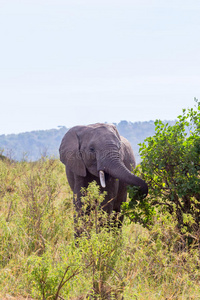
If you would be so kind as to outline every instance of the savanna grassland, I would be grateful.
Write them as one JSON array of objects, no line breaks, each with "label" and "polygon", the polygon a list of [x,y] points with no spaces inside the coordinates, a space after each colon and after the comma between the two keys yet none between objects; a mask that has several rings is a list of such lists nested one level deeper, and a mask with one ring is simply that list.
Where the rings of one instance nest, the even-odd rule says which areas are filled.
[{"label": "savanna grassland", "polygon": [[[199,248],[194,245],[180,250],[178,246],[182,244],[182,236],[178,230],[173,216],[161,213],[154,217],[153,225],[146,229],[137,223],[131,223],[127,217],[120,232],[110,231],[105,226],[99,230],[97,215],[104,218],[97,204],[97,209],[91,217],[93,223],[85,227],[85,234],[80,240],[78,246],[74,243],[73,230],[73,218],[72,195],[66,180],[64,166],[57,160],[46,158],[42,158],[35,163],[25,162],[16,162],[5,159],[0,159],[0,295],[0,299],[136,299],[200,299],[200,258]],[[98,187],[93,183],[84,194],[86,201],[102,201],[103,195],[99,195]]]},{"label": "savanna grassland", "polygon": [[[134,172],[147,181],[149,188],[149,195],[144,199],[135,199],[135,190],[129,186],[129,201],[123,205],[122,209],[125,219],[121,229],[117,229],[112,226],[112,217],[109,221],[107,216],[100,208],[104,195],[99,193],[99,188],[93,181],[83,193],[83,217],[75,226],[81,226],[83,234],[78,240],[74,240],[72,194],[67,181],[64,167],[59,160],[43,157],[35,162],[22,161],[18,162],[0,155],[0,299],[59,299],[63,300],[104,299],[144,300],[165,299],[187,300],[192,299],[200,299],[200,103],[196,99],[197,105],[195,109],[183,110],[183,115],[178,116],[178,120],[173,126],[156,120],[154,136],[146,138],[140,146],[141,163]],[[87,206],[93,207],[91,214],[87,214]]]}]

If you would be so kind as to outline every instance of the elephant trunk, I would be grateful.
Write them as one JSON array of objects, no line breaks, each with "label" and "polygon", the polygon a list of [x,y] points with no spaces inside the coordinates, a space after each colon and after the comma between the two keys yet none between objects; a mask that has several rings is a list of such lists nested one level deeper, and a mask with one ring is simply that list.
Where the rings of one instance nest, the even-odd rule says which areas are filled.
[{"label": "elephant trunk", "polygon": [[105,172],[110,175],[114,178],[118,179],[123,182],[129,185],[140,187],[142,194],[146,196],[148,193],[148,187],[145,181],[131,173],[127,168],[119,159],[114,159],[116,160],[111,162],[113,163],[102,164],[104,165],[104,167],[100,169],[99,176],[100,176],[100,180],[102,187],[105,187],[105,179],[104,172]]}]

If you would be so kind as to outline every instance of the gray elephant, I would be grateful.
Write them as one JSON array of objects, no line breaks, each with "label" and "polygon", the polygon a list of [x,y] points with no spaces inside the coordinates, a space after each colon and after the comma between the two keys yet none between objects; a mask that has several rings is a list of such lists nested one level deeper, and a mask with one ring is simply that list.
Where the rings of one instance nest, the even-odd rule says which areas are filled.
[{"label": "gray elephant", "polygon": [[74,199],[76,211],[80,213],[81,207],[81,188],[89,186],[87,185],[94,180],[101,186],[101,190],[108,192],[102,205],[109,215],[112,211],[119,212],[122,202],[126,201],[127,196],[126,185],[131,185],[139,187],[141,192],[144,197],[148,194],[148,186],[143,180],[131,173],[132,169],[136,166],[134,155],[130,144],[124,137],[120,136],[115,126],[106,124],[97,123],[92,125],[84,126],[75,126],[68,131],[63,138],[59,149],[61,162],[66,165],[66,173],[68,180],[70,186],[76,196]]}]

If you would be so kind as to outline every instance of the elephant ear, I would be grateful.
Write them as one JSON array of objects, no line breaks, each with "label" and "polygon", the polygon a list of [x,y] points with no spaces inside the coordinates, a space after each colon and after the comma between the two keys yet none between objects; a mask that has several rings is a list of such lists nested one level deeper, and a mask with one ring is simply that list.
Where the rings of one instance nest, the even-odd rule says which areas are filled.
[{"label": "elephant ear", "polygon": [[76,127],[74,127],[67,132],[63,138],[59,149],[61,162],[74,173],[79,176],[81,176],[85,177],[86,175],[86,168],[81,156],[81,154],[79,150],[79,142],[78,137],[76,133]]}]

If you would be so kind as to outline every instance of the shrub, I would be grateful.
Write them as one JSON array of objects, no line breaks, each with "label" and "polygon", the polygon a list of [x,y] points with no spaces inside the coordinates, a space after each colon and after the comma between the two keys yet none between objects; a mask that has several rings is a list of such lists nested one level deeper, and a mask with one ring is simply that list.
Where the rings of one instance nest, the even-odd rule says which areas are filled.
[{"label": "shrub", "polygon": [[[140,152],[142,160],[141,164],[137,171],[142,173],[149,186],[149,196],[145,199],[141,201],[133,200],[130,204],[133,208],[132,219],[139,221],[144,224],[152,223],[153,217],[156,213],[156,207],[163,212],[167,211],[171,214],[175,214],[178,227],[182,233],[192,236],[200,230],[200,102],[196,101],[196,105],[194,109],[183,110],[183,114],[178,116],[177,122],[172,126],[164,123],[159,120],[155,121],[155,135],[151,137],[146,138],[143,144],[140,144]],[[196,240],[198,235],[196,234]]]},{"label": "shrub", "polygon": [[105,193],[100,193],[100,188],[94,180],[88,187],[82,189],[82,214],[77,221],[76,226],[80,228],[82,232],[81,236],[78,240],[78,245],[81,250],[82,248],[82,260],[87,267],[87,271],[85,270],[86,279],[91,281],[91,287],[87,297],[94,297],[94,299],[121,299],[121,294],[123,293],[124,283],[122,278],[119,273],[121,271],[115,268],[115,267],[120,257],[123,243],[121,234],[119,229],[112,225],[113,216],[106,213],[101,207],[105,197]]}]

